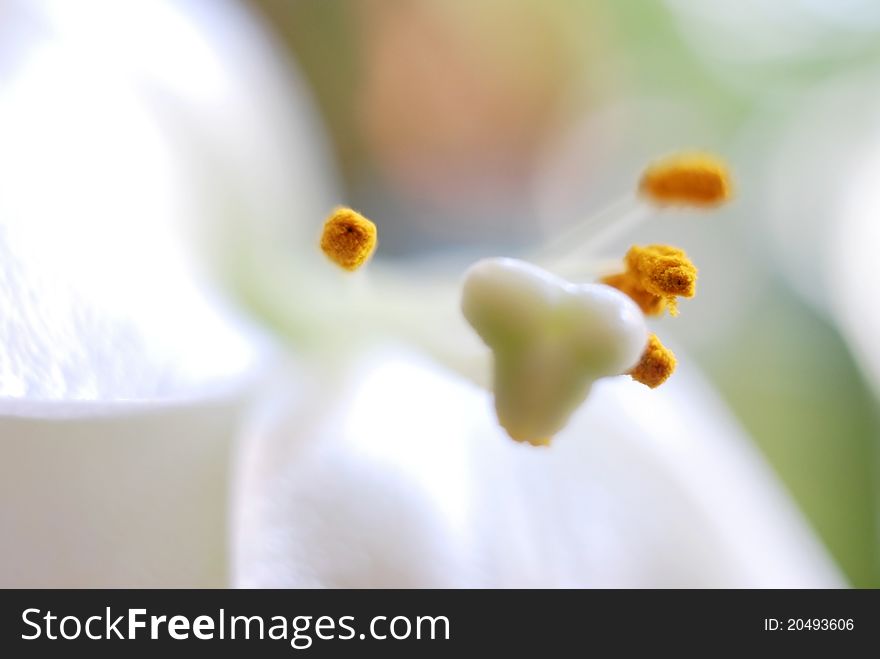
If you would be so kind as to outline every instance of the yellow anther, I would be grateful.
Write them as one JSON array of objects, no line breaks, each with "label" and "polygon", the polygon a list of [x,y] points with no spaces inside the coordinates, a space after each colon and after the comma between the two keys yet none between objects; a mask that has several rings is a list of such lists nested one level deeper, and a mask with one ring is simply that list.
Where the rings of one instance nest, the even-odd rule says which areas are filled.
[{"label": "yellow anther", "polygon": [[682,153],[665,158],[650,165],[645,171],[640,182],[639,189],[642,194],[655,204],[662,206],[674,205],[704,207],[713,207],[721,204],[728,200],[732,194],[729,171],[725,163],[712,155],[701,153]]},{"label": "yellow anther", "polygon": [[667,307],[667,298],[655,295],[642,288],[638,278],[628,271],[604,277],[602,282],[619,290],[630,297],[640,308],[644,314],[652,316],[661,315]]},{"label": "yellow anther", "polygon": [[625,257],[626,272],[604,277],[602,282],[624,292],[635,301],[646,315],[661,315],[667,308],[671,315],[677,315],[676,297],[692,298],[695,294],[697,270],[683,250],[665,245],[651,245],[643,247],[634,246],[628,251]]},{"label": "yellow anther", "polygon": [[648,344],[638,364],[628,374],[635,380],[651,388],[655,388],[664,383],[672,374],[676,367],[676,360],[674,354],[662,344],[654,333],[649,336]]},{"label": "yellow anther", "polygon": [[636,274],[644,290],[659,296],[692,298],[695,293],[697,270],[683,250],[666,245],[651,245],[643,247],[632,246],[626,255],[625,260],[628,270]]},{"label": "yellow anther", "polygon": [[377,245],[377,229],[375,224],[355,211],[349,208],[339,207],[327,219],[324,225],[320,243],[322,251],[335,263],[344,269],[350,271],[354,271],[361,267],[372,255]]}]

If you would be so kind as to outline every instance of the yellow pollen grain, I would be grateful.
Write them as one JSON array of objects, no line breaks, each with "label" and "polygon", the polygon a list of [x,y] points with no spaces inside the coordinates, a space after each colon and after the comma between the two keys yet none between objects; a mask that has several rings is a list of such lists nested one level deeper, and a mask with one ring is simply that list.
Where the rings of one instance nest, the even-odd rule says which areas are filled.
[{"label": "yellow pollen grain", "polygon": [[375,224],[355,211],[349,208],[340,207],[334,210],[325,222],[320,242],[320,247],[327,257],[345,270],[354,271],[360,268],[372,255],[377,245],[377,228]]},{"label": "yellow pollen grain", "polygon": [[639,192],[658,206],[690,206],[708,208],[720,205],[732,197],[732,189],[728,167],[723,161],[712,155],[701,153],[684,153],[671,156],[653,163],[647,167],[640,181]]},{"label": "yellow pollen grain", "polygon": [[601,281],[628,295],[641,309],[645,315],[660,315],[667,309],[672,316],[677,315],[677,297],[694,297],[696,288],[697,270],[683,250],[666,245],[649,245],[647,246],[633,246],[627,253],[624,260],[626,268],[624,272],[604,277]]},{"label": "yellow pollen grain", "polygon": [[646,348],[638,364],[628,374],[635,380],[651,388],[656,388],[665,382],[672,374],[676,367],[676,360],[674,354],[662,344],[655,334],[651,334]]}]

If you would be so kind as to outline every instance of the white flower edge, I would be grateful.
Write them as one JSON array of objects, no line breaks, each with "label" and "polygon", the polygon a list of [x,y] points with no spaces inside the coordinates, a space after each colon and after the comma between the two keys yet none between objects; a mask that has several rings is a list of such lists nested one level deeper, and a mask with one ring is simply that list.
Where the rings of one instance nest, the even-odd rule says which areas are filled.
[{"label": "white flower edge", "polygon": [[880,127],[875,127],[873,133],[866,141],[870,146],[864,150],[836,209],[830,252],[830,266],[832,289],[835,294],[829,303],[844,335],[855,354],[857,362],[866,375],[876,394],[880,397],[880,347],[877,342],[880,335],[880,307],[874,302],[877,298],[876,291],[880,290],[880,268],[877,257],[877,250],[880,243],[880,224],[877,219],[880,203],[876,182],[880,172]]},{"label": "white flower edge", "polygon": [[[0,222],[0,450],[0,535],[0,586],[56,587],[227,586],[229,459],[245,413],[269,362],[278,361],[272,346],[201,283],[197,263],[184,238],[193,223],[218,220],[217,204],[257,218],[286,218],[292,199],[321,203],[301,191],[322,186],[306,174],[316,167],[309,124],[283,119],[290,103],[279,73],[267,65],[267,50],[237,5],[223,1],[209,8],[137,1],[120,10],[116,3],[94,0],[70,10],[64,3],[12,1],[5,6],[0,36],[8,37],[0,66]],[[241,162],[257,162],[278,175],[266,178],[245,177]],[[249,131],[230,131],[230,125],[251,127]]]},{"label": "white flower edge", "polygon": [[651,391],[623,377],[599,382],[585,406],[548,449],[513,443],[496,424],[490,395],[409,351],[390,349],[365,359],[352,377],[333,392],[334,401],[280,399],[248,433],[236,522],[233,584],[246,587],[546,587],[567,586],[664,587],[843,587],[843,579],[763,461],[698,375],[685,368],[660,390]]}]

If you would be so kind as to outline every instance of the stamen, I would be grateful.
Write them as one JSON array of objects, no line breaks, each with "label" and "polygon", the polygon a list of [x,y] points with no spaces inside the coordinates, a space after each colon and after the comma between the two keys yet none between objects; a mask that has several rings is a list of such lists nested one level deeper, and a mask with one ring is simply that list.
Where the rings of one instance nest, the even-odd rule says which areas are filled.
[{"label": "stamen", "polygon": [[605,277],[600,281],[629,295],[639,306],[646,315],[661,315],[667,308],[672,316],[677,315],[677,297],[692,298],[695,294],[697,270],[683,250],[666,245],[650,245],[645,247],[633,246],[627,253],[625,259],[626,271]]},{"label": "stamen", "polygon": [[720,158],[704,153],[684,152],[660,160],[647,167],[640,180],[638,194],[624,197],[597,214],[572,226],[555,237],[530,258],[536,262],[555,271],[577,276],[584,274],[582,263],[601,249],[623,237],[665,208],[676,206],[707,208],[718,206],[728,200],[733,193],[727,166]]},{"label": "stamen", "polygon": [[676,360],[674,354],[660,342],[656,334],[650,334],[648,344],[639,362],[629,373],[633,380],[637,381],[653,389],[664,383],[672,374],[676,367]]},{"label": "stamen", "polygon": [[375,224],[352,209],[339,206],[325,221],[320,242],[320,247],[327,257],[345,270],[354,271],[360,268],[373,254],[377,245],[377,228]]},{"label": "stamen", "polygon": [[659,206],[688,206],[708,208],[720,205],[731,197],[731,188],[729,172],[725,163],[712,155],[701,153],[683,153],[671,156],[651,164],[643,174],[639,187],[641,194],[650,201]]}]

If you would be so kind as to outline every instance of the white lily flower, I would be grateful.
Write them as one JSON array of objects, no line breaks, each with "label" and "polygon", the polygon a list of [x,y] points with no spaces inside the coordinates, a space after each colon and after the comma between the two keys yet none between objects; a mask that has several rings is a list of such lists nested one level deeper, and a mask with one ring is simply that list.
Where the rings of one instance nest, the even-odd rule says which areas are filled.
[{"label": "white lily flower", "polygon": [[[596,383],[585,406],[546,450],[507,442],[485,390],[407,348],[376,349],[356,361],[344,379],[324,383],[324,392],[302,380],[270,403],[249,433],[241,495],[238,500],[235,582],[247,587],[389,587],[632,586],[835,587],[843,580],[750,443],[692,368],[656,393],[622,377]],[[526,325],[528,336],[546,326],[535,320],[569,291],[590,297],[594,288],[572,288],[516,262],[488,260],[477,265],[464,280],[464,313],[492,348],[521,351],[521,336],[510,329]],[[533,364],[527,378],[554,378],[565,373],[564,360]],[[410,300],[412,315],[451,302],[434,293]],[[628,320],[617,330],[624,346],[644,325]],[[608,373],[621,372],[632,357],[623,357]],[[378,296],[372,303],[387,309],[388,300]],[[552,314],[551,332],[561,329]],[[605,327],[589,318],[591,330]],[[429,345],[437,338],[420,335]]]},{"label": "white lily flower", "polygon": [[[455,289],[434,283],[443,296],[400,271],[377,269],[375,280],[338,280],[307,254],[309,223],[326,207],[321,176],[304,172],[322,157],[312,149],[304,107],[286,102],[286,84],[243,13],[223,2],[202,11],[161,2],[89,4],[109,30],[88,19],[91,11],[48,3],[12,3],[10,26],[34,26],[1,61],[0,174],[17,184],[0,192],[4,333],[0,365],[1,585],[215,585],[227,583],[244,586],[673,586],[836,586],[841,578],[756,453],[697,375],[687,368],[657,392],[621,377],[597,381],[585,404],[549,448],[514,443],[503,435],[486,391],[461,377],[467,354],[451,372],[422,354],[411,337],[439,353],[461,354],[478,345],[458,313]],[[190,218],[213,223],[221,251],[235,241],[241,260],[226,262],[295,337],[302,337],[301,362],[256,408],[248,400],[261,391],[267,346],[261,337],[204,290],[180,229]],[[229,467],[230,441],[239,433],[246,442],[240,464]],[[271,90],[255,97],[244,88],[245,70]],[[452,322],[425,329],[431,309]],[[229,471],[241,472],[230,505]],[[230,510],[234,553],[227,562]],[[239,210],[232,219],[222,214],[226,202]],[[386,336],[391,348],[377,348],[376,336]]]}]

